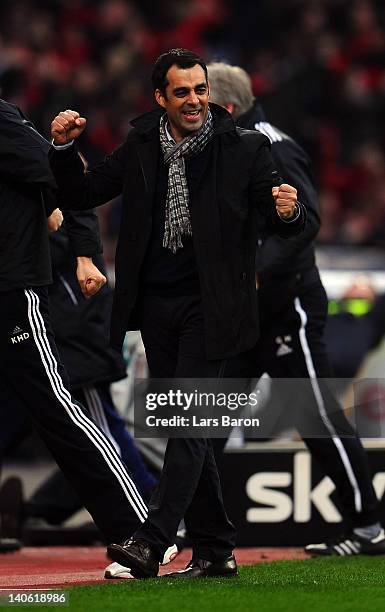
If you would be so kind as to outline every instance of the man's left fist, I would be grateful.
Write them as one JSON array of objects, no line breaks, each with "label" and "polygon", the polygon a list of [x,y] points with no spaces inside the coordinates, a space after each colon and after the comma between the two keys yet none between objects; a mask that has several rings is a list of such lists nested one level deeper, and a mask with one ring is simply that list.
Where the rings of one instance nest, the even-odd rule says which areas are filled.
[{"label": "man's left fist", "polygon": [[106,278],[93,263],[92,258],[88,257],[77,257],[77,278],[84,297],[89,298],[97,293],[101,288],[107,282]]},{"label": "man's left fist", "polygon": [[286,184],[282,184],[278,187],[272,187],[272,194],[274,198],[277,212],[280,217],[284,219],[289,219],[295,214],[297,201],[297,190],[290,185]]}]

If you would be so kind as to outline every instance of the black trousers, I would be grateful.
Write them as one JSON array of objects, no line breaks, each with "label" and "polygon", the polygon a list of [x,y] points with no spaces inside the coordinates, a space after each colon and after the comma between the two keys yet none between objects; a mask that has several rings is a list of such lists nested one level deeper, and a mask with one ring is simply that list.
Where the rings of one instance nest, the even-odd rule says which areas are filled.
[{"label": "black trousers", "polygon": [[[152,545],[161,558],[166,548],[173,543],[180,522],[184,517],[186,526],[193,543],[193,556],[211,561],[229,556],[235,545],[235,529],[227,517],[223,503],[220,483],[211,439],[187,439],[173,438],[168,441],[160,482],[150,502],[148,517],[134,536],[144,539]],[[142,318],[141,331],[151,377],[156,378],[216,378],[224,367],[221,361],[207,361],[205,356],[204,327],[200,296],[166,298],[160,297],[146,297],[141,305]]]},{"label": "black trousers", "polygon": [[[327,312],[327,296],[320,280],[307,287],[278,314],[262,318],[261,336],[256,347],[251,352],[251,360],[254,364],[253,376],[258,377],[266,372],[272,377],[271,398],[266,407],[258,414],[261,423],[268,422],[279,431],[287,427],[296,428],[316,460],[335,485],[340,509],[347,528],[370,525],[379,520],[378,501],[373,487],[366,454],[359,439],[332,392],[327,380],[333,378],[323,338]],[[281,384],[273,379],[298,379],[292,384]],[[216,452],[224,446],[224,442],[215,442]]]},{"label": "black trousers", "polygon": [[[87,413],[106,435],[110,440],[121,458],[145,501],[149,499],[156,483],[155,479],[148,470],[122,418],[117,412],[111,396],[109,383],[101,383],[72,390],[72,398],[86,409]],[[60,525],[82,508],[82,502],[61,470],[57,469],[36,489],[30,499],[25,503],[24,512],[25,518],[30,517],[43,518],[53,525]],[[0,430],[0,467],[9,452],[31,433],[32,426],[23,404],[18,397],[12,391],[8,395],[4,395],[4,389],[0,384],[0,422],[5,423]]]},{"label": "black trousers", "polygon": [[135,485],[111,442],[98,427],[79,403],[74,400],[68,391],[68,381],[57,351],[50,323],[47,291],[43,287],[2,293],[0,297],[0,376],[1,396],[16,394],[61,469],[90,513],[107,542],[120,541],[130,536],[146,518],[147,509]]}]

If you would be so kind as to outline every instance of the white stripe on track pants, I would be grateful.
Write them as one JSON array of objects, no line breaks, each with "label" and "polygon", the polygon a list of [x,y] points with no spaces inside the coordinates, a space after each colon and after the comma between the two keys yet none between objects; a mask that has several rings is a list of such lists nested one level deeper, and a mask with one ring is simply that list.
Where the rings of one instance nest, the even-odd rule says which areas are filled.
[{"label": "white stripe on track pants", "polygon": [[49,320],[48,297],[46,288],[36,288],[2,293],[0,303],[0,383],[15,392],[23,402],[37,430],[62,470],[75,489],[92,516],[107,542],[120,541],[131,536],[147,515],[147,508],[140,494],[111,442],[70,396],[66,374],[60,361]]}]

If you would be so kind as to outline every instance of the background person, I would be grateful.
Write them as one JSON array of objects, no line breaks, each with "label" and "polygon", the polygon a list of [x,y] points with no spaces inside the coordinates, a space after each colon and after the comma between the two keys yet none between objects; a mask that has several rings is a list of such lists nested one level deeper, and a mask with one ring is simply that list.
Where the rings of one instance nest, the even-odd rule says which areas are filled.
[{"label": "background person", "polygon": [[16,106],[0,100],[0,177],[1,191],[0,222],[0,241],[2,248],[0,260],[0,385],[7,393],[15,394],[24,405],[36,428],[58,464],[72,484],[108,542],[128,536],[146,516],[146,506],[113,445],[71,396],[68,390],[68,379],[60,360],[54,340],[49,314],[47,286],[52,282],[47,225],[47,218],[57,206],[55,195],[56,185],[49,166],[47,155],[49,146]]},{"label": "background person", "polygon": [[335,376],[342,379],[343,386],[357,375],[364,360],[370,351],[379,345],[385,333],[385,295],[377,292],[368,278],[359,274],[344,292],[340,300],[333,300],[329,307],[329,313],[325,330],[325,340]]},{"label": "background person", "polygon": [[[267,419],[282,418],[285,425],[296,426],[312,454],[335,484],[348,535],[342,535],[332,542],[306,547],[306,551],[316,554],[354,555],[359,554],[385,554],[385,534],[379,522],[378,502],[372,484],[367,459],[359,439],[344,416],[342,409],[330,391],[324,379],[332,378],[324,340],[324,331],[327,314],[327,298],[315,261],[314,240],[320,225],[318,202],[309,160],[302,148],[287,135],[268,122],[258,101],[254,99],[250,78],[242,68],[221,63],[213,63],[208,65],[211,100],[225,107],[241,127],[262,132],[270,139],[273,159],[283,179],[298,187],[299,199],[307,203],[307,220],[303,233],[285,241],[265,230],[261,222],[258,229],[258,246],[256,260],[256,273],[258,288],[258,304],[261,322],[261,333],[255,353],[254,376],[260,376],[266,372],[274,379],[296,378],[294,394],[279,379],[272,387],[272,397],[265,411]],[[310,379],[310,384],[303,387],[303,379]],[[289,399],[282,397],[287,391],[290,395]],[[259,418],[264,422],[263,412]],[[220,446],[221,440],[214,443]]]}]

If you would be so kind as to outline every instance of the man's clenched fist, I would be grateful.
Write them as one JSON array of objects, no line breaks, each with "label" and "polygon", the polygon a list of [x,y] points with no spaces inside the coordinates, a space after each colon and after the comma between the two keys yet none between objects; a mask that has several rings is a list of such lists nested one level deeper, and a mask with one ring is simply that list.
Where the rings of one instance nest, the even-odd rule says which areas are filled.
[{"label": "man's clenched fist", "polygon": [[296,209],[297,197],[297,190],[290,185],[286,184],[282,184],[278,187],[273,187],[272,192],[275,202],[277,212],[281,218],[286,219],[290,219],[294,214]]},{"label": "man's clenched fist", "polygon": [[60,112],[54,119],[51,124],[51,135],[55,145],[63,145],[78,137],[83,131],[86,125],[86,119],[80,116],[78,112],[70,110],[65,110],[67,111]]},{"label": "man's clenched fist", "polygon": [[77,278],[82,292],[85,297],[88,298],[96,294],[103,285],[107,282],[106,278],[92,262],[92,258],[86,257],[77,257]]}]

